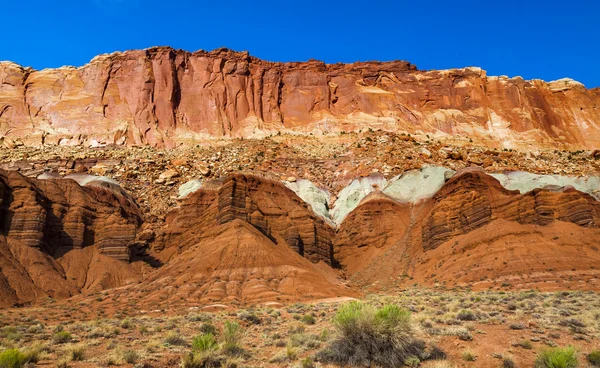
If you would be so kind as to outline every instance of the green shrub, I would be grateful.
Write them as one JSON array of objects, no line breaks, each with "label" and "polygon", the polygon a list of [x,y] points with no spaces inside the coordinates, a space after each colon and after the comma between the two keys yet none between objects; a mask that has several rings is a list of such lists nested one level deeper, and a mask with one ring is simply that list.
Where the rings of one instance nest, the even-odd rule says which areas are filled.
[{"label": "green shrub", "polygon": [[591,365],[595,367],[600,367],[600,350],[596,350],[589,353],[586,358]]},{"label": "green shrub", "polygon": [[409,367],[417,367],[420,365],[421,361],[418,357],[414,356],[412,356],[405,360],[404,365],[408,366]]},{"label": "green shrub", "polygon": [[192,342],[192,348],[194,352],[202,352],[216,350],[218,345],[214,335],[210,333],[206,333],[195,337]]},{"label": "green shrub", "polygon": [[65,331],[58,331],[60,332],[56,332],[53,338],[53,342],[56,344],[61,344],[69,342],[72,340],[72,336],[69,332]]},{"label": "green shrub", "polygon": [[573,347],[569,346],[564,348],[556,348],[548,349],[544,350],[538,354],[535,364],[535,368],[574,368],[578,366],[578,361],[576,357],[576,353]]},{"label": "green shrub", "polygon": [[253,312],[243,311],[238,314],[238,318],[244,321],[254,324],[259,324],[262,322],[260,318]]},{"label": "green shrub", "polygon": [[223,352],[227,354],[232,356],[239,355],[243,352],[241,345],[241,341],[244,334],[242,329],[238,323],[234,322],[226,321],[224,327],[222,335],[223,343]]},{"label": "green shrub", "polygon": [[182,357],[181,364],[181,368],[202,368],[223,367],[224,359],[213,352],[196,353],[190,352],[190,353]]},{"label": "green shrub", "polygon": [[24,367],[26,363],[38,361],[36,358],[35,361],[31,361],[31,357],[17,349],[8,349],[1,353],[0,354],[0,368],[19,368]]},{"label": "green shrub", "polygon": [[128,317],[121,322],[120,327],[124,329],[128,329],[132,328],[133,325],[130,319]]},{"label": "green shrub", "polygon": [[352,366],[380,366],[391,367],[402,366],[406,360],[413,356],[420,357],[424,350],[424,343],[414,339],[410,322],[410,312],[393,305],[387,305],[377,310],[373,307],[357,301],[353,301],[340,307],[333,320],[337,335],[328,347],[317,354],[318,359],[326,362]]}]

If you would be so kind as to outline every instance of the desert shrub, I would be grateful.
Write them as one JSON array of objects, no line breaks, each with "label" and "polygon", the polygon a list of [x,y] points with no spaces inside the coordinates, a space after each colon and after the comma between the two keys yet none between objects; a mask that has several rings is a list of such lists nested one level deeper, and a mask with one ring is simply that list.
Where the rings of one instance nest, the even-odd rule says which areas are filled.
[{"label": "desert shrub", "polygon": [[253,312],[243,311],[239,313],[237,317],[242,320],[253,324],[259,324],[262,322],[260,318]]},{"label": "desert shrub", "polygon": [[184,338],[182,338],[179,334],[175,333],[170,333],[164,338],[163,342],[166,344],[177,346],[185,346],[186,342]]},{"label": "desert shrub", "polygon": [[124,361],[129,364],[135,364],[139,359],[140,358],[138,353],[136,351],[132,350],[127,350],[123,352],[123,356],[122,356]]},{"label": "desert shrub", "polygon": [[317,322],[316,321],[315,317],[311,314],[306,314],[302,316],[301,321],[305,323],[306,324],[313,325]]},{"label": "desert shrub", "polygon": [[290,342],[292,346],[297,347],[304,347],[310,349],[314,349],[319,347],[321,343],[320,339],[317,335],[311,334],[298,333],[290,335]]},{"label": "desert shrub", "polygon": [[315,368],[316,366],[312,359],[313,358],[308,357],[302,360],[301,359],[300,366],[302,368]]},{"label": "desert shrub", "polygon": [[388,367],[397,366],[402,366],[406,360],[412,356],[420,357],[424,349],[423,344],[413,338],[412,329],[410,323],[410,312],[393,305],[387,305],[377,310],[371,306],[355,301],[340,307],[334,318],[333,323],[337,333],[336,337],[328,347],[317,354],[319,360],[342,365],[357,366],[371,366],[375,365]]},{"label": "desert shrub", "polygon": [[210,321],[212,317],[209,314],[203,313],[200,314],[192,313],[187,316],[188,321],[195,322],[201,322]]},{"label": "desert shrub", "polygon": [[456,336],[461,340],[464,341],[471,341],[473,340],[473,336],[472,335],[469,331],[465,330],[460,330],[462,331],[457,332]]},{"label": "desert shrub", "polygon": [[472,311],[467,310],[463,310],[457,314],[456,319],[463,321],[474,321],[477,319],[475,315]]},{"label": "desert shrub", "polygon": [[244,334],[242,329],[238,323],[234,322],[226,321],[224,327],[222,335],[223,343],[222,349],[224,353],[231,356],[240,355],[243,351],[241,345],[241,341]]},{"label": "desert shrub", "polygon": [[38,352],[32,351],[25,353],[17,349],[9,349],[0,353],[0,368],[20,368],[24,366],[29,363],[36,363],[38,360]]},{"label": "desert shrub", "polygon": [[525,349],[531,350],[533,347],[533,345],[530,340],[523,340],[519,342],[514,345],[519,346]]},{"label": "desert shrub", "polygon": [[207,323],[203,323],[200,328],[200,331],[204,334],[211,334],[215,337],[218,333],[217,328],[212,324],[208,322]]},{"label": "desert shrub", "polygon": [[6,326],[0,330],[0,337],[4,338],[10,341],[18,341],[22,338],[22,334],[18,332],[16,328],[11,326]]},{"label": "desert shrub", "polygon": [[39,333],[44,331],[44,326],[41,324],[33,324],[35,325],[31,325],[27,330],[27,333],[33,333],[31,334]]},{"label": "desert shrub", "polygon": [[476,356],[473,352],[469,350],[465,350],[462,354],[462,356],[463,360],[471,362],[475,361],[477,357]]},{"label": "desert shrub", "polygon": [[503,357],[502,364],[502,368],[515,368],[517,367],[513,360],[511,358],[507,357]]},{"label": "desert shrub", "polygon": [[269,362],[272,363],[284,363],[296,360],[297,358],[297,350],[292,344],[288,343],[285,349],[277,353],[275,356],[271,358]]},{"label": "desert shrub", "polygon": [[537,357],[535,363],[535,368],[574,368],[578,366],[578,361],[576,357],[576,353],[573,347],[569,346],[564,348],[557,348],[547,349],[540,352]]},{"label": "desert shrub", "polygon": [[589,353],[586,358],[591,365],[595,367],[600,367],[600,350],[596,350]]},{"label": "desert shrub", "polygon": [[195,337],[192,342],[192,347],[193,351],[198,352],[202,352],[216,350],[218,346],[217,342],[213,334],[210,333],[206,333]]},{"label": "desert shrub", "polygon": [[426,353],[426,357],[427,359],[436,360],[445,360],[447,357],[446,353],[440,348],[436,345],[433,345]]},{"label": "desert shrub", "polygon": [[513,323],[515,324],[510,324],[509,328],[513,330],[522,330],[526,329],[526,326],[522,323]]},{"label": "desert shrub", "polygon": [[183,356],[181,362],[181,368],[218,368],[223,367],[224,359],[213,352],[197,353],[190,352],[189,354]]},{"label": "desert shrub", "polygon": [[120,327],[124,329],[129,329],[133,327],[133,325],[130,319],[129,318],[125,318],[120,324]]},{"label": "desert shrub", "polygon": [[61,344],[69,342],[72,340],[72,334],[66,331],[58,331],[60,332],[56,332],[53,338],[53,342],[56,344]]},{"label": "desert shrub", "polygon": [[409,367],[417,367],[420,365],[421,361],[418,357],[414,356],[411,356],[404,361],[404,365],[408,366]]},{"label": "desert shrub", "polygon": [[85,358],[85,354],[86,348],[83,344],[78,346],[74,347],[70,350],[70,354],[71,360],[76,361],[83,361]]}]

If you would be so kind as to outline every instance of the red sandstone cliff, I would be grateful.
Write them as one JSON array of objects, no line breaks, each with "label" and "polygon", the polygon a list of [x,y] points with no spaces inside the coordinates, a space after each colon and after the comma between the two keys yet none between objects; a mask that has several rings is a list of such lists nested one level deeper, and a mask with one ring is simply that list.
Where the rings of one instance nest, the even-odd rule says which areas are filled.
[{"label": "red sandstone cliff", "polygon": [[561,143],[583,148],[597,148],[600,144],[600,89],[587,90],[582,84],[566,79],[548,83],[538,80],[526,81],[521,78],[489,77],[481,69],[472,68],[438,71],[419,71],[407,62],[362,62],[351,64],[327,64],[317,61],[290,63],[266,62],[250,56],[246,53],[220,49],[209,52],[200,51],[192,53],[163,47],[98,56],[81,68],[67,67],[37,71],[8,62],[0,62],[0,135],[5,137],[5,145],[23,144],[148,144],[167,147],[195,139],[215,137],[250,137],[279,131],[312,132],[335,132],[367,128],[432,133],[441,132],[483,139],[505,147],[529,143],[554,145]]}]

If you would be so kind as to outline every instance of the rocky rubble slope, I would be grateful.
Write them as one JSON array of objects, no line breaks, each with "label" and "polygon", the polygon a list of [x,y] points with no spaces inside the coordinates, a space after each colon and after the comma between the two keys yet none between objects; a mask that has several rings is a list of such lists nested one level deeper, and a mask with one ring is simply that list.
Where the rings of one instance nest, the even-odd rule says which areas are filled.
[{"label": "rocky rubble slope", "polygon": [[552,82],[488,76],[479,67],[436,71],[420,71],[408,62],[359,62],[351,64],[327,64],[317,61],[286,63],[267,62],[250,56],[246,53],[221,49],[191,53],[164,47],[155,48],[100,55],[81,68],[67,67],[37,71],[8,62],[0,62],[0,134],[9,149],[23,144],[38,146],[43,144],[99,146],[107,144],[148,145],[159,147],[174,147],[181,143],[190,144],[199,139],[226,137],[259,137],[278,132],[313,134],[347,132],[370,128],[399,132],[471,137],[492,147],[503,148],[523,147],[531,145],[566,148],[597,148],[600,144],[600,89],[587,89],[580,83],[567,79]]},{"label": "rocky rubble slope", "polygon": [[0,291],[7,305],[35,302],[46,297],[61,298],[79,294],[89,305],[95,305],[98,291],[119,286],[120,302],[157,310],[177,305],[183,308],[220,304],[281,303],[295,300],[355,296],[362,291],[386,291],[411,285],[464,286],[483,288],[598,289],[599,253],[600,153],[593,151],[488,149],[459,136],[448,140],[378,131],[314,137],[278,135],[263,139],[218,141],[168,150],[145,147],[20,147],[0,152],[3,183]]}]

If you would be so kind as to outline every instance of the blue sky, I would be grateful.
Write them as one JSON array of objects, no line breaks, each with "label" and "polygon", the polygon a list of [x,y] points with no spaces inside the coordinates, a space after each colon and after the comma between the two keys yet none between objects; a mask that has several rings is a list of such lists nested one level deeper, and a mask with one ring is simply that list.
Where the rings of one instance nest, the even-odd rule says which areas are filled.
[{"label": "blue sky", "polygon": [[7,0],[2,3],[2,44],[0,48],[0,60],[9,60],[38,69],[66,65],[82,66],[97,54],[158,45],[166,45],[193,51],[199,49],[210,50],[222,46],[238,50],[247,50],[253,55],[270,61],[299,61],[315,58],[329,63],[371,60],[408,60],[421,69],[440,69],[468,66],[481,66],[491,75],[522,76],[527,79],[536,78],[547,80],[570,77],[583,83],[588,87],[600,87],[600,2],[575,0],[566,1],[510,0],[499,1],[445,0],[384,1],[380,0],[314,1],[217,0],[207,1],[147,0],[30,0],[26,2]]}]

